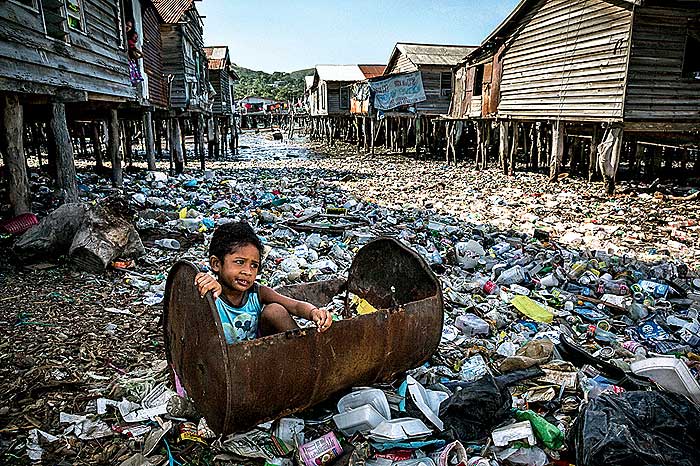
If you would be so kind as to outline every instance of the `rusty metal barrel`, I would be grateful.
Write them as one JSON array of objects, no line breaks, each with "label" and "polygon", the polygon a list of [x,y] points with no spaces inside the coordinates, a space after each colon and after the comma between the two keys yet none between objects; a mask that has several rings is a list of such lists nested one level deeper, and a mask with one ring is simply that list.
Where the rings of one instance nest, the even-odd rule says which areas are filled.
[{"label": "rusty metal barrel", "polygon": [[277,289],[281,294],[322,306],[328,304],[333,296],[349,291],[365,299],[380,311],[335,322],[327,332],[320,333],[314,328],[302,329],[228,345],[211,295],[201,299],[193,282],[198,269],[193,264],[182,261],[174,265],[169,274],[166,287],[164,325],[167,358],[188,394],[214,431],[223,434],[243,431],[260,423],[297,412],[323,401],[335,393],[351,387],[389,381],[408,369],[421,365],[435,352],[441,339],[444,309],[441,288],[438,280],[420,256],[394,239],[380,238],[369,243],[359,250],[349,270],[348,280],[334,280],[288,286]]}]

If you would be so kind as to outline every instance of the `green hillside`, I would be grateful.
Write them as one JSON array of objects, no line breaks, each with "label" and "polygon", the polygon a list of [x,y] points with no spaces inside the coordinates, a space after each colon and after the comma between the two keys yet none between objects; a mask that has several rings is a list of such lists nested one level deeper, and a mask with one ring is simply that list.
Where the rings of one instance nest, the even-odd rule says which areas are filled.
[{"label": "green hillside", "polygon": [[280,100],[294,100],[303,96],[304,88],[304,76],[309,75],[313,73],[313,69],[307,69],[295,71],[290,73],[280,72],[268,73],[261,71],[252,70],[234,65],[234,68],[240,79],[235,86],[235,99],[243,98],[249,95],[253,95]]}]

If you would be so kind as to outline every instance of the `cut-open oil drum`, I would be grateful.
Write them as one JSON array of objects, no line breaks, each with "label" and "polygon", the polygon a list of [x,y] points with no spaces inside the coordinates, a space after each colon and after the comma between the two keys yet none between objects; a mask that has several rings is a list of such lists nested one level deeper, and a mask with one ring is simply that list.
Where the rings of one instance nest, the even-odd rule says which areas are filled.
[{"label": "cut-open oil drum", "polygon": [[294,413],[323,401],[336,392],[356,386],[391,380],[399,373],[424,363],[436,350],[441,338],[444,311],[440,283],[420,256],[394,239],[382,238],[369,243],[359,250],[350,268],[348,281],[335,280],[287,286],[277,289],[281,294],[322,306],[345,289],[365,299],[380,311],[335,322],[328,331],[319,334],[314,327],[227,345],[211,294],[201,300],[193,281],[198,269],[193,264],[183,261],[174,265],[168,277],[165,298],[164,332],[168,361],[196,406],[215,432],[226,434],[246,430],[262,422]]}]

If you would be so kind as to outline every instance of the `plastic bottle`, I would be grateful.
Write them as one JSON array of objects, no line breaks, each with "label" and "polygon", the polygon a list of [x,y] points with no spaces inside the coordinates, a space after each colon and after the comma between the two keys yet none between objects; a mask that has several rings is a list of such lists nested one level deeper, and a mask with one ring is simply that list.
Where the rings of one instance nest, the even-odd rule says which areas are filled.
[{"label": "plastic bottle", "polygon": [[628,311],[632,319],[636,321],[643,319],[647,317],[649,313],[644,305],[640,303],[635,301],[629,306]]},{"label": "plastic bottle", "polygon": [[165,238],[167,239],[160,239],[155,241],[155,244],[160,247],[167,249],[175,250],[179,250],[181,246],[179,241],[175,239]]},{"label": "plastic bottle", "polygon": [[487,279],[483,278],[476,281],[479,285],[479,286],[486,295],[495,295],[500,293],[500,287],[496,283]]}]

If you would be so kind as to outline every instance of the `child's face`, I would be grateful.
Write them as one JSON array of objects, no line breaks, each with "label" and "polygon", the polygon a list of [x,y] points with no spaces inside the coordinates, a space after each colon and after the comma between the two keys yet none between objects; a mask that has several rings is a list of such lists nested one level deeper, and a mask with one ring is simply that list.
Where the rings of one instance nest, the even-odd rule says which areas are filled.
[{"label": "child's face", "polygon": [[218,274],[218,279],[225,291],[227,290],[241,293],[252,287],[256,278],[260,265],[260,255],[258,250],[253,244],[248,244],[239,248],[233,252],[225,255],[223,262],[213,255],[210,259],[210,264],[214,272]]}]

